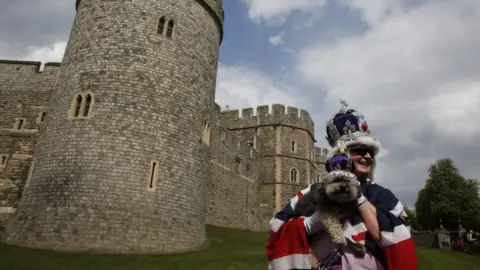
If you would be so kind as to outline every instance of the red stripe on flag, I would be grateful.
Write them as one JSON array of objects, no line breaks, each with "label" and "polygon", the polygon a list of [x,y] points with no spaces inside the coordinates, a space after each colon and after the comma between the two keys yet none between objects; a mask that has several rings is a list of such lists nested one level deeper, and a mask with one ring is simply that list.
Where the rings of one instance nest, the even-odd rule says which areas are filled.
[{"label": "red stripe on flag", "polygon": [[388,266],[389,270],[418,270],[418,264],[415,245],[412,238],[410,238],[405,240],[389,246],[384,247],[384,253],[388,262]]},{"label": "red stripe on flag", "polygon": [[352,239],[357,242],[364,241],[366,240],[366,236],[367,232],[365,231],[366,232],[362,232],[356,235],[352,235]]},{"label": "red stripe on flag", "polygon": [[270,237],[267,243],[266,249],[267,253],[267,257],[269,261],[286,256],[294,254],[309,254],[310,252],[308,244],[307,237],[304,225],[304,218],[295,218],[285,223],[280,229],[277,233],[273,232],[270,232]]}]

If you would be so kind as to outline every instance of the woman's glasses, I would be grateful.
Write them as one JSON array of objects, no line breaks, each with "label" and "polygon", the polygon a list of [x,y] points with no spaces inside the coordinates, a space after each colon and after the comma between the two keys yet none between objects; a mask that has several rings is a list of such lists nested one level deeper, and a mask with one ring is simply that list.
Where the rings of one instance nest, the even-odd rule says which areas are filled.
[{"label": "woman's glasses", "polygon": [[354,148],[350,150],[350,154],[353,155],[357,155],[364,156],[368,153],[373,159],[375,155],[375,154],[373,150],[372,149],[364,148]]},{"label": "woman's glasses", "polygon": [[364,147],[358,147],[352,149],[348,151],[350,153],[342,153],[336,154],[331,157],[326,161],[325,166],[327,172],[336,171],[340,171],[338,170],[351,172],[354,173],[355,169],[353,165],[352,155],[357,155],[364,156],[368,154],[374,159],[374,150]]}]

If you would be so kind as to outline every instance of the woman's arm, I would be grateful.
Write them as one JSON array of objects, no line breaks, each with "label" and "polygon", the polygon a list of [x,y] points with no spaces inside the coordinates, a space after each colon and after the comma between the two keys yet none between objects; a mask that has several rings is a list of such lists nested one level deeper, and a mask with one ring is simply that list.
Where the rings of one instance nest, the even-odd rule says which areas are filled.
[{"label": "woman's arm", "polygon": [[381,240],[381,234],[379,224],[377,218],[377,212],[375,206],[372,204],[367,200],[365,200],[358,208],[361,216],[366,227],[368,231],[371,236],[375,241],[380,242]]}]

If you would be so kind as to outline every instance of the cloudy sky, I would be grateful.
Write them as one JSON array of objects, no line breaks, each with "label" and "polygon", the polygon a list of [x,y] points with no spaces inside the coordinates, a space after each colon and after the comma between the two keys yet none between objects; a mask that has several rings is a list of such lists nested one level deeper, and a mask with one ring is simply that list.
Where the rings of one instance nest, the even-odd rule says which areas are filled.
[{"label": "cloudy sky", "polygon": [[[227,105],[231,108],[254,107],[264,104],[282,103],[306,109],[312,114],[316,123],[316,135],[319,146],[326,146],[324,124],[339,107],[338,98],[346,99],[350,106],[364,113],[375,136],[382,142],[383,148],[377,171],[377,181],[390,189],[405,203],[412,205],[427,176],[428,165],[443,157],[453,157],[464,176],[480,178],[480,86],[480,1],[475,0],[234,0],[223,0],[226,17],[224,41],[221,48],[216,100],[223,106]],[[6,0],[0,2],[0,58],[42,61],[61,61],[75,13],[73,0]]]}]

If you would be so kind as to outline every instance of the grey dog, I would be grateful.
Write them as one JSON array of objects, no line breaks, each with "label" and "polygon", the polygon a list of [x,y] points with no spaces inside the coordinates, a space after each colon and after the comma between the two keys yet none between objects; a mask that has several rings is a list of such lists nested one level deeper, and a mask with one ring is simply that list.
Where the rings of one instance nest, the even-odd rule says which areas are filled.
[{"label": "grey dog", "polygon": [[350,247],[356,255],[364,255],[366,251],[365,246],[359,243],[355,243],[344,237],[342,226],[343,223],[350,213],[356,209],[359,192],[356,176],[349,172],[343,171],[332,171],[323,179],[321,183],[312,184],[310,191],[301,198],[296,204],[293,211],[298,215],[303,216],[312,216],[317,210],[321,214],[326,231],[332,238],[333,242],[340,244],[346,247]]}]

